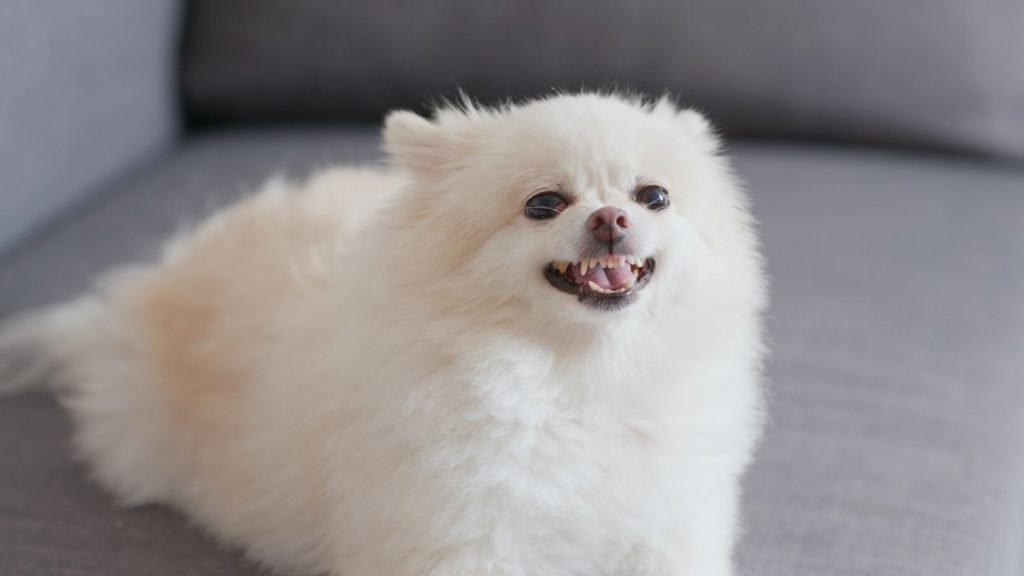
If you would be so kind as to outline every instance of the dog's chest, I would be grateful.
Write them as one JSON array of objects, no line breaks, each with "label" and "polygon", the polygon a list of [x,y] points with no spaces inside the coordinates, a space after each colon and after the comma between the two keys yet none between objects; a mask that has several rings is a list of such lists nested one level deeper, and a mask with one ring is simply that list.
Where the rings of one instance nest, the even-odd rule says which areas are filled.
[{"label": "dog's chest", "polygon": [[[501,395],[500,409],[490,414],[483,437],[489,439],[480,471],[494,482],[500,479],[501,491],[509,495],[523,510],[550,516],[550,521],[590,526],[595,538],[617,539],[616,534],[601,534],[601,525],[616,533],[650,529],[652,523],[658,523],[673,499],[669,494],[671,469],[677,456],[656,413],[642,402],[630,402],[621,398],[568,398],[564,395],[580,382],[540,382],[532,389],[527,385]],[[498,401],[491,399],[483,404],[492,404]]]},{"label": "dog's chest", "polygon": [[575,414],[556,413],[546,420],[513,433],[504,446],[494,451],[492,465],[502,470],[503,479],[498,492],[507,497],[504,517],[497,520],[508,526],[519,525],[517,531],[538,550],[551,557],[551,562],[568,566],[591,566],[595,569],[608,562],[602,556],[616,554],[669,529],[672,519],[678,517],[680,499],[671,493],[668,455],[650,429],[642,423],[620,420],[610,415],[606,418],[581,418]]}]

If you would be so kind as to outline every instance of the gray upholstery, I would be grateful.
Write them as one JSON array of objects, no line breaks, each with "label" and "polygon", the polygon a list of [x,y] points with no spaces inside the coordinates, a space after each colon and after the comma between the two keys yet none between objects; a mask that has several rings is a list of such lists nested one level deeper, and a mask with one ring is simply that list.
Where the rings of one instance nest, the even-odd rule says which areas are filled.
[{"label": "gray upholstery", "polygon": [[194,3],[186,40],[184,85],[188,109],[199,120],[229,122],[374,119],[387,108],[416,106],[436,94],[455,95],[457,85],[485,101],[564,87],[624,85],[658,93],[669,89],[708,111],[734,134],[807,137],[973,150],[1024,158],[1024,4],[1018,0],[859,0],[855,2],[804,0],[561,0],[556,2],[449,0],[443,2],[324,0],[206,0]]},{"label": "gray upholstery", "polygon": [[69,459],[68,446],[69,424],[52,399],[38,394],[0,401],[0,575],[9,576],[230,576],[259,573],[244,565],[235,553],[215,547],[199,531],[188,526],[182,519],[156,506],[129,510],[112,508],[110,499],[86,479],[84,469]]},{"label": "gray upholstery", "polygon": [[175,137],[177,124],[175,63],[180,3],[175,0],[109,0],[42,2],[31,0],[0,1],[0,252],[36,226],[107,183],[110,179],[167,146]]},{"label": "gray upholstery", "polygon": [[763,228],[773,283],[773,307],[768,328],[773,346],[771,427],[750,479],[746,514],[751,530],[742,554],[751,576],[1021,576],[1024,572],[1024,334],[1024,173],[940,157],[904,157],[877,151],[849,153],[824,148],[739,148],[740,171],[750,182]]},{"label": "gray upholstery", "polygon": [[[769,328],[773,339],[771,428],[748,481],[746,512],[747,535],[739,551],[744,576],[1020,576],[1024,569],[1024,354],[1024,269],[1019,262],[1024,249],[1024,172],[948,158],[774,144],[734,145],[740,173],[749,181],[762,224],[775,292]],[[68,426],[53,402],[38,394],[0,401],[0,573],[6,576],[144,574],[210,576],[257,574],[257,570],[197,534],[178,516],[158,508],[119,511],[90,484],[65,452]],[[152,254],[159,238],[232,198],[284,165],[296,176],[332,161],[358,161],[376,158],[376,137],[369,131],[317,131],[286,133],[231,133],[197,139],[159,166],[123,184],[0,265],[0,315],[77,292],[88,275],[110,263]]]}]

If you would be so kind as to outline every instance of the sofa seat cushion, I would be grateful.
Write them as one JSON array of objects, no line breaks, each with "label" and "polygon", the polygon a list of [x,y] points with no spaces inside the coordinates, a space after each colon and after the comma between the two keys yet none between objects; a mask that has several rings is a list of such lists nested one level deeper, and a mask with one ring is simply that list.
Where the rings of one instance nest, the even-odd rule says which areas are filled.
[{"label": "sofa seat cushion", "polygon": [[[1024,174],[1020,170],[940,156],[902,155],[881,151],[742,142],[732,147],[739,173],[748,181],[761,224],[775,294],[768,324],[774,357],[768,368],[772,423],[747,483],[744,538],[738,552],[743,574],[837,576],[1019,576],[1024,570],[1024,312]],[[121,261],[151,258],[164,237],[240,195],[280,170],[298,177],[331,163],[373,161],[379,157],[373,130],[322,130],[224,133],[196,138],[147,173],[121,183],[0,263],[0,316],[76,294],[96,271]],[[0,573],[10,576],[50,574],[100,575],[138,573],[213,576],[256,574],[260,571],[201,535],[181,517],[160,507],[120,510],[93,485],[67,452],[68,424],[56,405],[42,394],[0,400]]]}]

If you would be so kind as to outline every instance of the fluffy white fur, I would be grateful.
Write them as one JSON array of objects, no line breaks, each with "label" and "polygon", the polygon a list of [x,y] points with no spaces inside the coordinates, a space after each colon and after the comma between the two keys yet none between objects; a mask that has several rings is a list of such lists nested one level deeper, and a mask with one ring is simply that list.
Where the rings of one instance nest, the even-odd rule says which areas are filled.
[{"label": "fluffy white fur", "polygon": [[[388,116],[383,141],[399,170],[331,169],[300,185],[277,181],[171,243],[159,264],[114,271],[90,295],[10,324],[0,336],[2,387],[19,389],[49,371],[76,423],[75,445],[97,479],[125,504],[168,503],[261,562],[291,574],[326,572],[336,576],[728,576],[737,526],[739,484],[762,425],[760,314],[765,298],[758,246],[745,200],[705,119],[666,100],[650,103],[616,95],[558,95],[496,110],[464,104],[440,109],[431,120],[401,110]],[[587,215],[607,204],[628,212],[637,250],[657,259],[657,270],[633,303],[617,311],[596,310],[551,287],[541,272],[550,261],[580,259]],[[522,210],[531,193],[562,189],[577,199],[553,221],[529,220]],[[657,182],[670,192],[671,208],[652,213],[630,197],[636,185]],[[17,364],[32,349],[35,362]]]}]

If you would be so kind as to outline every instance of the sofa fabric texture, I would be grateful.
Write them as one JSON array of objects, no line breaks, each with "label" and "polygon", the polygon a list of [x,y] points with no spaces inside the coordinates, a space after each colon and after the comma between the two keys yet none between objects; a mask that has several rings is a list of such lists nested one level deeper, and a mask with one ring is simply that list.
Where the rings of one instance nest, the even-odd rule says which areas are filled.
[{"label": "sofa fabric texture", "polygon": [[[763,143],[741,143],[730,146],[739,174],[748,181],[762,229],[775,294],[768,324],[774,353],[769,368],[771,424],[746,484],[745,535],[738,554],[743,576],[1020,576],[1024,571],[1024,384],[1024,300],[1024,272],[1019,259],[1024,250],[1024,171],[941,156]],[[376,132],[369,129],[233,131],[196,138],[157,166],[122,182],[0,263],[0,317],[78,293],[94,273],[119,262],[152,259],[162,239],[242,195],[281,169],[295,178],[332,163],[372,162],[379,158]],[[231,551],[219,547],[165,508],[117,509],[66,452],[70,427],[55,403],[41,394],[32,394],[0,401],[0,574],[7,576],[135,574],[225,576],[263,573]]]},{"label": "sofa fabric texture", "polygon": [[458,87],[486,102],[561,88],[627,86],[658,93],[668,90],[707,111],[732,134],[812,138],[954,149],[1024,158],[1024,3],[1017,0],[862,0],[855,2],[821,2],[813,0],[640,0],[634,1],[448,0],[444,2],[323,0],[206,0],[192,3],[184,51],[185,107],[196,121],[221,123],[284,121],[373,120],[390,107],[421,107],[430,95],[456,96]]},{"label": "sofa fabric texture", "polygon": [[0,195],[0,252],[7,248],[40,224],[109,183],[111,179],[166,148],[174,140],[178,127],[178,108],[176,100],[176,68],[181,6],[177,0],[114,0],[37,2],[33,0],[11,0],[0,3]]}]

